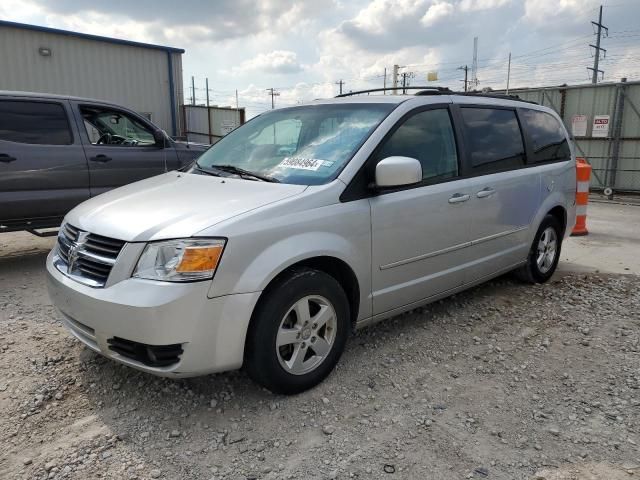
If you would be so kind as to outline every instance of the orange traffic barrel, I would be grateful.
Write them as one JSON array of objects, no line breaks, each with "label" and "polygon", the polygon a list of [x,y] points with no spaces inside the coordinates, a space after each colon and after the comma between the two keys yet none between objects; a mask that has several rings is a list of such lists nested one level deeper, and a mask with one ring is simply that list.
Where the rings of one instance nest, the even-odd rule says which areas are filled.
[{"label": "orange traffic barrel", "polygon": [[573,236],[587,235],[588,231],[586,227],[586,218],[589,190],[589,185],[592,168],[586,160],[586,159],[578,157],[576,160],[576,179],[577,183],[576,196],[576,222],[571,234]]}]

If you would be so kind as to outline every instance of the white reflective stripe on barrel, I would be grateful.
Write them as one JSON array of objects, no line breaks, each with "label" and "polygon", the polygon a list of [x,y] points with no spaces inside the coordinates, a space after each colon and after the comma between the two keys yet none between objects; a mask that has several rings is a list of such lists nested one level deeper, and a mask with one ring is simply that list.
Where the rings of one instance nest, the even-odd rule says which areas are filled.
[{"label": "white reflective stripe on barrel", "polygon": [[578,193],[585,192],[589,192],[589,182],[587,181],[581,181],[577,182],[577,191]]},{"label": "white reflective stripe on barrel", "polygon": [[576,207],[576,216],[586,215],[587,213],[587,206],[585,205],[579,205],[577,206]]}]

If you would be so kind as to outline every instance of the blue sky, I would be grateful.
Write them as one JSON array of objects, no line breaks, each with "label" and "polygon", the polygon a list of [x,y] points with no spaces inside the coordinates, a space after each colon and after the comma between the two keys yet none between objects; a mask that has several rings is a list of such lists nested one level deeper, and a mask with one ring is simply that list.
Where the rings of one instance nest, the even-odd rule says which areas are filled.
[{"label": "blue sky", "polygon": [[208,76],[212,102],[223,105],[235,104],[235,89],[239,90],[240,104],[247,106],[251,115],[271,107],[265,88],[276,87],[280,93],[276,105],[290,105],[337,94],[337,80],[345,80],[345,90],[382,87],[385,66],[389,75],[394,64],[404,66],[400,71],[413,72],[412,85],[425,85],[428,71],[437,71],[439,79],[435,84],[461,89],[463,74],[457,67],[472,63],[473,37],[479,36],[479,87],[503,88],[506,82],[508,53],[512,53],[512,87],[587,82],[590,76],[585,68],[593,63],[590,43],[594,42],[591,20],[596,18],[598,5],[604,3],[604,23],[609,27],[610,36],[603,41],[608,56],[602,63],[606,81],[624,77],[640,79],[640,1],[556,0],[386,0],[358,1],[330,0],[297,1],[289,0],[181,1],[151,0],[95,2],[72,0],[3,0],[0,4],[0,18],[10,20],[184,48],[186,52],[183,61],[185,96],[189,96],[190,76],[196,76],[196,101],[205,101],[204,80]]}]

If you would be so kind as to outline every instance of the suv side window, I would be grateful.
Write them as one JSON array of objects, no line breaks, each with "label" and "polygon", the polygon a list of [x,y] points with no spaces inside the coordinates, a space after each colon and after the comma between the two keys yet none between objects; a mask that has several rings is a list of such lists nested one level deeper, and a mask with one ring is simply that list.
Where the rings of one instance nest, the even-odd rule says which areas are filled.
[{"label": "suv side window", "polygon": [[132,116],[120,111],[98,106],[81,106],[80,109],[84,122],[83,122],[90,142],[95,145],[136,146],[155,146],[155,141],[152,130]]},{"label": "suv side window", "polygon": [[458,160],[454,133],[450,116],[447,109],[441,108],[417,113],[410,117],[387,138],[381,146],[375,156],[375,162],[391,156],[402,156],[414,158],[420,161],[422,166],[424,183],[435,183],[442,180],[458,176]]},{"label": "suv side window", "polygon": [[69,145],[73,143],[73,138],[64,106],[58,103],[15,100],[0,100],[0,140],[29,144],[46,145]]},{"label": "suv side window", "polygon": [[521,131],[515,111],[510,109],[476,108],[462,107],[461,112],[465,130],[465,135],[468,146],[472,170],[474,174],[483,174],[524,167],[525,150]]},{"label": "suv side window", "polygon": [[557,119],[549,113],[528,109],[522,109],[520,112],[524,127],[528,134],[531,140],[533,149],[533,162],[543,162],[567,160],[571,156],[567,138],[563,129]]}]

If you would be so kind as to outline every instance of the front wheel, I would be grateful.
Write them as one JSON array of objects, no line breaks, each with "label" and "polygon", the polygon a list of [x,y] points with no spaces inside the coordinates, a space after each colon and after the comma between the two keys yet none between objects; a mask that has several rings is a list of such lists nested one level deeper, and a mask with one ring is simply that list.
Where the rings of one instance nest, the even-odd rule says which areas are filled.
[{"label": "front wheel", "polygon": [[285,276],[269,289],[259,304],[252,320],[248,334],[245,357],[246,370],[252,379],[275,393],[294,394],[310,388],[321,382],[332,370],[338,361],[344,348],[349,331],[349,307],[346,295],[338,282],[328,274],[314,269],[304,268],[296,270]]},{"label": "front wheel", "polygon": [[561,250],[562,238],[562,226],[556,217],[552,215],[546,215],[543,220],[536,234],[527,259],[527,263],[516,271],[517,276],[522,280],[529,283],[544,283],[550,279],[557,267],[559,260]]}]

